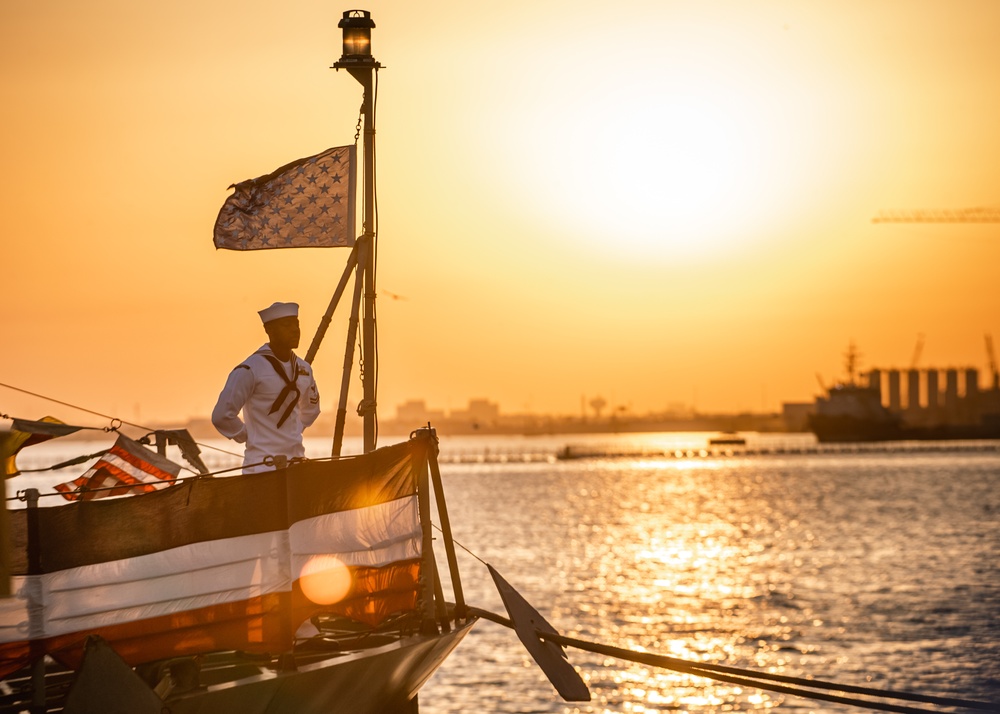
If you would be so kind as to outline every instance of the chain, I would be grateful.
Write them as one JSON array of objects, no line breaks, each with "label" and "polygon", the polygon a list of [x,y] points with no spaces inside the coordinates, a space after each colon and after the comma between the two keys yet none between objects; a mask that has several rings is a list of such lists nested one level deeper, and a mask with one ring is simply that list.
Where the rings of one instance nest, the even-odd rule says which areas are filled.
[{"label": "chain", "polygon": [[359,110],[359,116],[356,127],[355,140],[355,146],[357,146],[362,129],[363,120],[365,103],[365,98],[363,93],[361,106]]},{"label": "chain", "polygon": [[365,364],[367,355],[365,353],[362,332],[360,329],[357,334],[358,342],[359,364],[359,377],[363,385],[364,384],[365,376]]}]

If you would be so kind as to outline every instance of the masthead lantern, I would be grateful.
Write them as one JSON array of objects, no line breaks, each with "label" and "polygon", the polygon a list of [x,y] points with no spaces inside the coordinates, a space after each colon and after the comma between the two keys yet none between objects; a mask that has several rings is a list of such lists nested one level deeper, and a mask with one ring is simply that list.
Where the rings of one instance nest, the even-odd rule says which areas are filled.
[{"label": "masthead lantern", "polygon": [[337,26],[343,30],[343,55],[340,62],[369,62],[373,59],[371,49],[371,30],[376,26],[370,16],[370,12],[363,10],[350,10],[345,12]]}]

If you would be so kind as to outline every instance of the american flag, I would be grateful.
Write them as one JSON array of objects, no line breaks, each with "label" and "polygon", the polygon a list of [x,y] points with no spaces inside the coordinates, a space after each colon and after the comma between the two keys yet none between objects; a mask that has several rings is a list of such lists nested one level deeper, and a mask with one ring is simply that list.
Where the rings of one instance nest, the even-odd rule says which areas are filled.
[{"label": "american flag", "polygon": [[86,472],[75,480],[54,486],[68,500],[87,500],[136,493],[144,493],[156,490],[172,483],[179,473],[181,467],[120,433],[113,447]]},{"label": "american flag", "polygon": [[292,162],[267,175],[234,184],[235,192],[228,197],[220,211],[214,229],[214,243],[217,249],[246,250],[307,247],[331,247],[352,246],[355,241],[355,180],[356,146],[348,145],[329,149],[319,154]]}]

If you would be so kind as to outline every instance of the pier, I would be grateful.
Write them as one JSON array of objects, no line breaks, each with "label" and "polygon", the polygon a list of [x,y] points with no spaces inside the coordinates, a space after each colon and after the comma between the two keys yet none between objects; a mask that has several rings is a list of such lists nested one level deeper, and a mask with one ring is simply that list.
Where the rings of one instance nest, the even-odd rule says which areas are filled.
[{"label": "pier", "polygon": [[623,444],[602,446],[568,444],[555,451],[542,449],[504,450],[493,449],[441,451],[438,462],[452,464],[486,464],[553,463],[566,460],[597,459],[634,459],[647,460],[668,459],[673,460],[698,459],[702,460],[780,456],[828,456],[894,454],[1000,453],[1000,441],[956,442],[903,442],[890,442],[796,445],[771,445],[731,447],[681,448],[670,449],[640,448]]}]

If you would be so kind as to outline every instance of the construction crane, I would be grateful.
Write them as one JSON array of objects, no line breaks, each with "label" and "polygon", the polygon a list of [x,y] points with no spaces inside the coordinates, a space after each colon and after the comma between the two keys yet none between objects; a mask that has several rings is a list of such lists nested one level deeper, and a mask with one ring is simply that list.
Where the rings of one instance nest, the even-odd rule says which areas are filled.
[{"label": "construction crane", "polygon": [[992,336],[986,333],[985,338],[987,354],[989,362],[989,366],[992,374],[993,389],[996,390],[1000,389],[1000,373],[998,370],[993,347]]},{"label": "construction crane", "polygon": [[910,365],[910,371],[916,370],[922,351],[924,343],[924,336],[922,333],[918,333],[917,340],[911,360]]},{"label": "construction crane", "polygon": [[881,211],[872,219],[872,223],[1000,223],[1000,207],[977,207],[963,209],[921,210],[923,209]]}]

